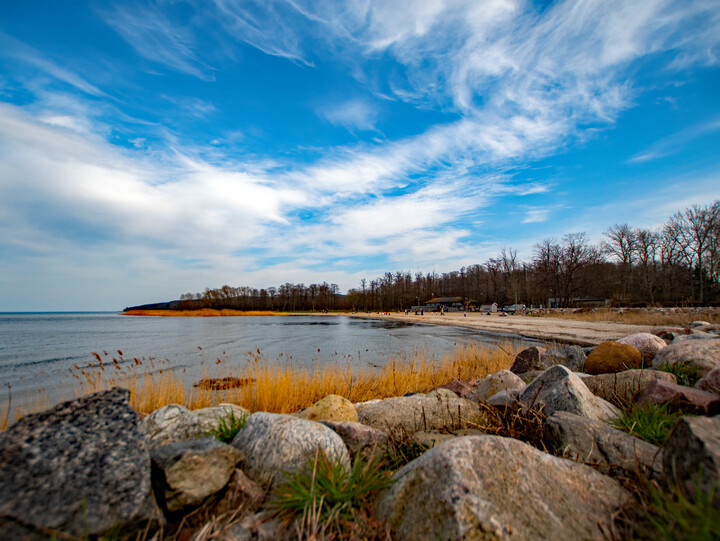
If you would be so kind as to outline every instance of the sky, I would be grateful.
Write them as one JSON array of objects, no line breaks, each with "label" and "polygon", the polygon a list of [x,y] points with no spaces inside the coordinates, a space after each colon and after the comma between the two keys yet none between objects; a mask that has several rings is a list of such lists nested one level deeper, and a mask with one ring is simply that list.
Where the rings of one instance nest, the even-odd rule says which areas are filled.
[{"label": "sky", "polygon": [[570,1],[460,0],[232,0],[54,1],[0,1],[0,311],[118,310],[223,285],[265,287],[290,283],[338,283],[342,292],[389,271],[446,272],[496,257],[503,247],[517,250],[520,259],[531,259],[536,242],[580,231],[596,242],[613,223],[655,228],[684,207],[720,199],[720,3],[716,0],[574,0]]}]

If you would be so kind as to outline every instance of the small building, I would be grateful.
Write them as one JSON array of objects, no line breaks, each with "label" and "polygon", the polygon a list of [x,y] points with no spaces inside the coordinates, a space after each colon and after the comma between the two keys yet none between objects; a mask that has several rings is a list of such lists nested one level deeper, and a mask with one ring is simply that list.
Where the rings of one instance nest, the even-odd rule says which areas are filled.
[{"label": "small building", "polygon": [[497,303],[494,303],[490,304],[483,304],[480,309],[481,312],[497,312],[498,310],[498,305]]},{"label": "small building", "polygon": [[437,297],[426,301],[423,305],[425,310],[430,312],[439,311],[450,311],[477,310],[479,306],[478,302],[474,300],[461,297]]}]

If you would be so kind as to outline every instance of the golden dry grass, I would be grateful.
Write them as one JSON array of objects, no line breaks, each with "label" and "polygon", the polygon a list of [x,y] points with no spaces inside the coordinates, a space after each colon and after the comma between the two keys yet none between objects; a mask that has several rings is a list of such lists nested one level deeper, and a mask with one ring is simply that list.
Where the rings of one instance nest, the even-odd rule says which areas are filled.
[{"label": "golden dry grass", "polygon": [[638,309],[628,309],[620,310],[609,308],[598,308],[600,309],[559,312],[552,312],[536,314],[545,317],[551,317],[583,321],[623,323],[628,324],[658,326],[684,326],[696,320],[703,320],[715,324],[720,324],[720,309],[713,309],[702,311],[688,309],[684,310],[675,309],[662,312],[656,310]]},{"label": "golden dry grass", "polygon": [[[518,350],[510,345],[487,347],[469,345],[459,347],[439,360],[429,360],[421,349],[410,359],[391,359],[384,367],[354,370],[349,365],[317,364],[310,368],[293,367],[258,356],[248,367],[233,376],[255,380],[245,387],[220,391],[215,391],[188,386],[177,372],[156,367],[152,373],[141,372],[137,362],[129,369],[115,370],[106,363],[107,370],[78,369],[73,395],[80,396],[118,386],[131,390],[131,404],[136,411],[147,414],[165,405],[175,403],[194,409],[230,402],[240,405],[250,410],[283,413],[295,412],[330,394],[342,395],[353,402],[403,395],[408,392],[428,392],[437,386],[456,379],[479,378],[510,366]],[[12,420],[5,404],[0,407],[0,429],[4,430],[7,424],[25,414],[52,406],[39,400],[33,406],[20,411],[12,411]]]},{"label": "golden dry grass", "polygon": [[289,314],[285,312],[267,311],[244,311],[229,309],[222,309],[220,310],[207,308],[196,310],[127,310],[121,313],[124,315],[136,316],[171,317],[224,317],[247,316],[284,316]]}]

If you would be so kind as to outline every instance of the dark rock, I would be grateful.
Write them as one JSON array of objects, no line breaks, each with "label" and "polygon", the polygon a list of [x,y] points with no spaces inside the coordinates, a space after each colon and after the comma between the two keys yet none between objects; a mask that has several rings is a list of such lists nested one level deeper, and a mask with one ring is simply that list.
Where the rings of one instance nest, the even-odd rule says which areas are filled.
[{"label": "dark rock", "polygon": [[77,537],[101,535],[113,530],[129,534],[149,524],[157,524],[162,520],[152,495],[150,458],[144,433],[139,428],[139,417],[129,404],[130,391],[118,388],[63,403],[44,412],[24,417],[0,435],[0,530],[25,531],[30,538],[40,532],[45,536],[51,536],[53,531]]},{"label": "dark rock", "polygon": [[662,459],[660,449],[653,445],[612,427],[604,422],[589,419],[565,412],[555,412],[544,424],[543,440],[548,450],[560,453],[565,457],[598,467],[603,473],[614,475],[620,474],[629,475],[639,472],[659,479],[662,474]]},{"label": "dark rock", "polygon": [[557,365],[546,371],[524,389],[518,399],[526,408],[541,407],[546,415],[551,415],[557,411],[567,411],[588,418],[602,420],[618,418],[619,412],[614,406],[600,398],[594,396],[580,378],[564,366]]},{"label": "dark rock", "polygon": [[637,402],[638,406],[653,405],[667,405],[671,411],[683,411],[683,412],[710,416],[720,413],[720,395],[660,380],[657,380],[649,383]]},{"label": "dark rock", "polygon": [[575,372],[582,371],[586,356],[582,348],[578,346],[570,345],[550,349],[545,351],[541,356],[540,363],[543,369],[546,369],[559,364],[564,366]]},{"label": "dark rock", "polygon": [[614,480],[586,466],[543,453],[527,444],[510,438],[486,435],[454,438],[431,449],[393,474],[393,484],[379,495],[376,505],[376,514],[390,526],[394,539],[435,539],[454,540],[513,539],[519,541],[543,539],[603,539],[603,528],[609,528],[613,515],[631,501],[631,496]]},{"label": "dark rock", "polygon": [[543,367],[540,361],[542,353],[546,350],[542,347],[532,346],[521,351],[515,358],[513,365],[511,366],[510,371],[516,374],[521,374],[533,370],[543,370]]},{"label": "dark rock", "polygon": [[221,490],[227,484],[236,464],[241,460],[242,454],[239,450],[212,437],[206,437],[193,440],[184,440],[156,448],[152,451],[153,473],[153,482],[156,494],[170,513],[202,505],[205,499]]},{"label": "dark rock", "polygon": [[677,420],[664,446],[663,458],[666,483],[670,485],[678,484],[684,487],[689,496],[693,496],[697,484],[708,494],[714,487],[716,497],[720,498],[717,492],[718,483],[720,483],[720,418],[684,417]]},{"label": "dark rock", "polygon": [[701,390],[712,393],[716,394],[720,394],[720,368],[714,369],[701,378],[695,385],[694,387]]},{"label": "dark rock", "polygon": [[372,427],[356,422],[343,422],[321,421],[321,423],[333,430],[340,436],[347,447],[352,458],[358,454],[365,459],[369,459],[378,453],[382,454],[386,450],[389,439],[386,433]]},{"label": "dark rock", "polygon": [[636,368],[642,368],[642,356],[639,350],[634,346],[611,341],[600,343],[590,354],[585,361],[584,367],[584,371],[590,374],[614,373]]}]

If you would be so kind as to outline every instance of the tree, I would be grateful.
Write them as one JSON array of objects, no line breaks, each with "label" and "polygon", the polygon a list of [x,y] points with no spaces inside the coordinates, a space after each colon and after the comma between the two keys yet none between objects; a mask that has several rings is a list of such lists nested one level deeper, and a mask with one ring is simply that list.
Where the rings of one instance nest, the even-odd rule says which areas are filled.
[{"label": "tree", "polygon": [[608,229],[604,234],[607,239],[602,246],[603,252],[614,255],[620,264],[622,279],[622,297],[623,301],[627,300],[627,294],[632,268],[637,240],[635,231],[627,224],[616,224]]}]

